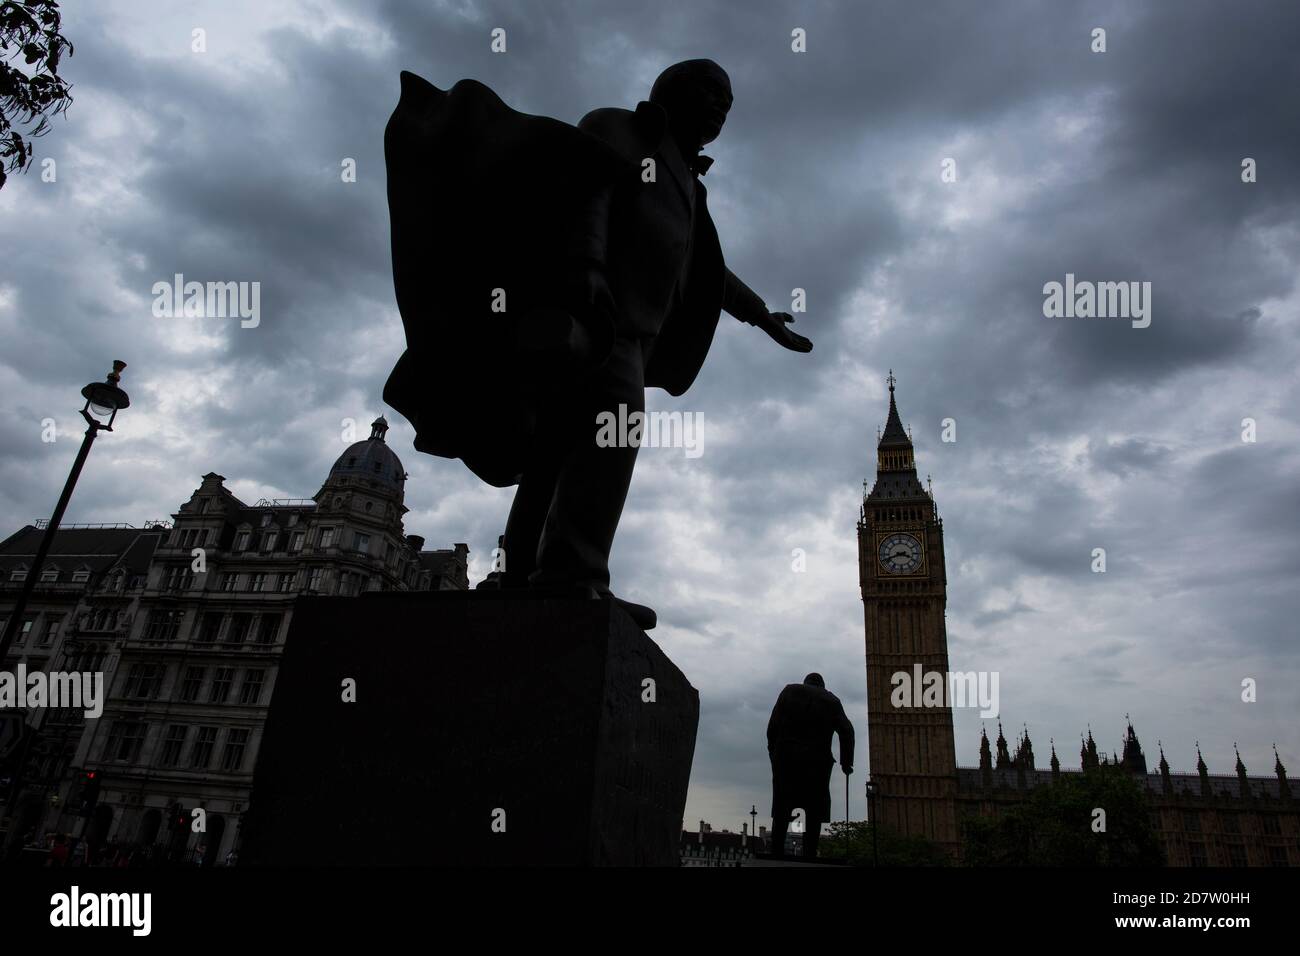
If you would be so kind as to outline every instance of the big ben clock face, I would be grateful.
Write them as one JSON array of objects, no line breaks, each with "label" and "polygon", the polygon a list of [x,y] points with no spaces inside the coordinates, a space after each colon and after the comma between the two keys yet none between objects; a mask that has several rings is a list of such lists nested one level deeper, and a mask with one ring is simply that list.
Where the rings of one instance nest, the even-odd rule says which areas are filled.
[{"label": "big ben clock face", "polygon": [[916,572],[922,565],[922,549],[920,541],[914,535],[903,533],[894,533],[882,540],[879,547],[879,561],[886,572],[894,574],[908,574]]}]

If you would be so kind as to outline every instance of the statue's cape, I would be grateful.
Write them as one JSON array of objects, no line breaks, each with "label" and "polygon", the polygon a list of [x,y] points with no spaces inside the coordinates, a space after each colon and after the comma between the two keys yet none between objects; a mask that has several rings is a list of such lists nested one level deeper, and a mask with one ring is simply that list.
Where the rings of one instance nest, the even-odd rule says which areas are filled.
[{"label": "statue's cape", "polygon": [[613,316],[596,309],[571,308],[567,299],[581,259],[582,214],[597,193],[628,172],[627,160],[601,141],[569,124],[512,110],[487,86],[467,78],[445,92],[410,72],[401,73],[401,97],[385,131],[394,285],[408,345],[385,385],[384,400],[414,424],[417,450],[461,460],[482,479],[498,487],[517,483],[530,447],[538,405],[554,383],[604,360],[613,339]]}]

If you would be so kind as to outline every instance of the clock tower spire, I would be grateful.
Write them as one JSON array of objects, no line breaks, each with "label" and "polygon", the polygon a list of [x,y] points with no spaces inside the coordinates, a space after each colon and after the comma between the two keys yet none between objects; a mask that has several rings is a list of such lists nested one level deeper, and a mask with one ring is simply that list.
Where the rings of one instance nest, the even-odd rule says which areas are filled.
[{"label": "clock tower spire", "polygon": [[[877,808],[881,821],[906,835],[922,836],[956,854],[959,846],[955,810],[956,781],[955,747],[948,687],[948,657],[945,620],[946,586],[942,523],[932,497],[917,476],[913,443],[899,416],[895,395],[897,381],[891,369],[887,380],[890,396],[887,420],[877,446],[875,482],[863,500],[858,527],[860,579],[865,619],[870,774],[878,789]],[[919,679],[940,682],[941,700],[914,685]]]}]

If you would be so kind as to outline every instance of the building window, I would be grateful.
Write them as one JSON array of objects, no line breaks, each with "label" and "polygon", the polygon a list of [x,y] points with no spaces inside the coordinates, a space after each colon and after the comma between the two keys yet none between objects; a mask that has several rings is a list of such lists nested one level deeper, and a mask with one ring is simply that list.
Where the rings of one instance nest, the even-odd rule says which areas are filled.
[{"label": "building window", "polygon": [[138,760],[144,740],[147,726],[144,722],[118,720],[114,724],[106,746],[106,758],[111,761],[134,762]]},{"label": "building window", "polygon": [[1240,820],[1238,814],[1234,813],[1226,813],[1222,815],[1223,828],[1223,832],[1229,834],[1241,834]]},{"label": "building window", "polygon": [[205,676],[205,668],[200,666],[189,666],[186,670],[180,692],[180,701],[185,702],[194,702],[198,700],[200,689]]},{"label": "building window", "polygon": [[40,581],[43,583],[53,583],[58,581],[59,575],[59,571],[56,569],[48,569],[43,571],[42,570]]},{"label": "building window", "polygon": [[363,554],[369,554],[369,545],[370,539],[368,535],[357,532],[354,537],[354,549]]},{"label": "building window", "polygon": [[240,694],[240,704],[254,705],[259,703],[265,676],[265,671],[260,669],[246,671]]},{"label": "building window", "polygon": [[305,532],[294,532],[290,539],[289,551],[294,553],[301,551],[305,538]]},{"label": "building window", "polygon": [[77,657],[77,666],[68,669],[71,670],[96,672],[104,669],[104,662],[107,656],[107,650],[104,645],[92,644],[83,649]]},{"label": "building window", "polygon": [[1287,850],[1285,846],[1274,845],[1269,847],[1270,866],[1285,867],[1289,865]]},{"label": "building window", "polygon": [[1190,865],[1194,867],[1203,867],[1208,866],[1205,843],[1193,842],[1188,844]]},{"label": "building window", "polygon": [[86,583],[89,579],[89,571],[83,570],[78,570],[73,573],[72,578],[73,583]]},{"label": "building window", "polygon": [[131,665],[124,692],[127,697],[142,699],[155,699],[158,695],[160,688],[163,669],[160,664],[152,662],[144,662]]},{"label": "building window", "polygon": [[1183,822],[1184,830],[1191,832],[1201,832],[1199,812],[1195,811],[1184,811],[1183,816]]},{"label": "building window", "polygon": [[246,729],[232,729],[228,733],[222,757],[222,771],[235,772],[241,770],[250,732]]},{"label": "building window", "polygon": [[246,642],[250,632],[252,623],[252,615],[248,613],[233,613],[231,617],[230,625],[227,630],[225,644],[230,645],[241,645]]},{"label": "building window", "polygon": [[240,552],[247,550],[250,537],[250,532],[245,530],[237,533],[234,543],[233,551]]},{"label": "building window", "polygon": [[295,575],[293,571],[279,574],[278,583],[278,591],[282,593],[287,593],[293,590]]},{"label": "building window", "polygon": [[219,634],[223,621],[224,615],[219,612],[204,612],[196,641],[197,644],[210,645],[215,643]]},{"label": "building window", "polygon": [[323,583],[323,568],[311,568],[308,589],[311,591],[320,591]]},{"label": "building window", "polygon": [[14,644],[20,644],[25,643],[33,627],[34,621],[34,617],[25,617],[14,639]]},{"label": "building window", "polygon": [[1227,843],[1229,861],[1229,865],[1235,867],[1243,867],[1248,866],[1248,860],[1244,844],[1239,843]]},{"label": "building window", "polygon": [[272,519],[272,513],[268,512],[262,515],[261,522],[261,526],[265,527],[269,525]]},{"label": "building window", "polygon": [[1261,828],[1263,833],[1269,835],[1280,835],[1281,831],[1278,817],[1274,814],[1267,812],[1261,815]]},{"label": "building window", "polygon": [[278,532],[272,531],[267,533],[263,536],[262,545],[262,553],[268,554],[274,551],[278,536]]},{"label": "building window", "polygon": [[299,514],[295,512],[288,515],[287,524],[290,528],[297,525],[299,518]]},{"label": "building window", "polygon": [[233,682],[234,668],[225,668],[216,668],[212,685],[209,694],[209,703],[226,703]]},{"label": "building window", "polygon": [[159,762],[162,767],[174,767],[179,764],[185,741],[188,735],[188,726],[182,725],[169,725],[167,729]]},{"label": "building window", "polygon": [[250,590],[254,592],[261,592],[265,590],[266,578],[266,573],[256,573],[251,575],[250,580]]},{"label": "building window", "polygon": [[319,547],[324,548],[332,546],[334,540],[335,528],[331,527],[324,527],[320,529]]},{"label": "building window", "polygon": [[278,634],[282,618],[282,614],[263,614],[260,619],[257,635],[257,643],[265,645],[274,643]]},{"label": "building window", "polygon": [[189,765],[191,769],[206,769],[211,760],[217,734],[217,727],[204,726],[199,728],[196,740],[191,752]]},{"label": "building window", "polygon": [[165,588],[170,591],[180,591],[189,590],[192,586],[194,576],[188,565],[182,565],[170,569],[166,578]]},{"label": "building window", "polygon": [[25,582],[27,575],[27,569],[16,569],[11,572],[10,578],[11,582]]},{"label": "building window", "polygon": [[144,640],[156,642],[172,641],[177,638],[181,622],[185,612],[181,610],[154,610],[150,612]]},{"label": "building window", "polygon": [[44,621],[44,626],[38,644],[41,646],[48,646],[53,643],[58,634],[64,619],[63,615],[53,615],[47,614]]}]

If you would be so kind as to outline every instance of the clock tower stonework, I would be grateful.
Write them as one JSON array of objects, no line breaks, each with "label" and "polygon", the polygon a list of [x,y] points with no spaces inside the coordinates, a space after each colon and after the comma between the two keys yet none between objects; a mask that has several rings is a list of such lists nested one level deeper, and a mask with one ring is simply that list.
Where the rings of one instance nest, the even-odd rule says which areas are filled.
[{"label": "clock tower stonework", "polygon": [[[948,693],[948,655],[945,620],[946,582],[942,523],[933,499],[917,477],[913,445],[899,418],[894,395],[896,379],[889,373],[890,402],[887,423],[878,443],[876,483],[864,497],[858,525],[860,584],[864,602],[870,779],[876,786],[875,811],[879,820],[902,834],[927,838],[955,855],[959,850],[955,800],[957,779],[952,715]],[[942,700],[924,699],[916,677],[938,673]]]}]

